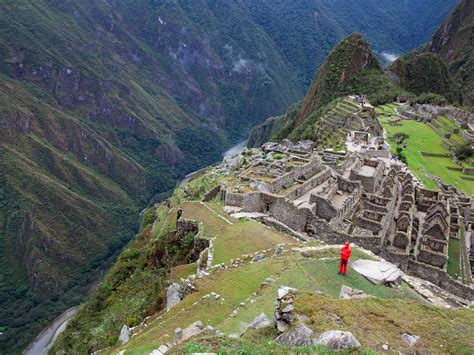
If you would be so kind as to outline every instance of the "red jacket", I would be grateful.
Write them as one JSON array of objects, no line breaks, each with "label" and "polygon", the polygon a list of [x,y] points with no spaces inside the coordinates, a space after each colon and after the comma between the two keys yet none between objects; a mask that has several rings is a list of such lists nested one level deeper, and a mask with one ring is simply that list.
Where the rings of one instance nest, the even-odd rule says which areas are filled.
[{"label": "red jacket", "polygon": [[347,241],[344,247],[342,247],[340,255],[341,255],[341,259],[348,260],[350,260],[349,259],[351,255],[352,251],[350,248],[350,243],[348,242]]}]

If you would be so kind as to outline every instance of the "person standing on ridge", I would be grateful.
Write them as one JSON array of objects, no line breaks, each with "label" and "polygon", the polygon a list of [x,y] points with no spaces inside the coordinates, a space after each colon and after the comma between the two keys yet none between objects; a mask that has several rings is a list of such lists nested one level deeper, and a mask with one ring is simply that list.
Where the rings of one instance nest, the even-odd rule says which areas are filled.
[{"label": "person standing on ridge", "polygon": [[350,243],[346,242],[344,247],[341,248],[340,257],[340,267],[339,274],[341,274],[345,276],[347,272],[347,267],[352,251],[350,248]]}]

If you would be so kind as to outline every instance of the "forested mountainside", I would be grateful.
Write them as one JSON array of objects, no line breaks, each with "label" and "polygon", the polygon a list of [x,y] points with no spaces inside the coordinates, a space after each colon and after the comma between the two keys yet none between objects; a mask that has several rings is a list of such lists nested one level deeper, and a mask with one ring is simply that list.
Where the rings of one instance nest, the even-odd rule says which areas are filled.
[{"label": "forested mountainside", "polygon": [[322,64],[330,50],[338,43],[341,38],[355,32],[362,32],[384,64],[391,61],[398,56],[424,43],[459,0],[442,1],[438,0],[415,1],[371,0],[318,0],[314,1],[302,0],[272,2],[267,0],[243,0],[256,22],[262,26],[293,65],[298,69],[300,78],[308,88],[314,77],[314,71]]},{"label": "forested mountainside", "polygon": [[463,0],[446,19],[440,27],[433,35],[426,45],[394,62],[390,68],[396,78],[402,86],[416,94],[431,92],[445,96],[448,100],[453,101],[465,106],[474,106],[474,2],[469,0]]},{"label": "forested mountainside", "polygon": [[[398,52],[416,47],[425,37],[426,28],[436,27],[456,1],[388,1],[385,7],[376,6],[372,0],[335,2],[328,1],[274,1],[108,0],[55,1],[6,0],[0,3],[0,238],[0,300],[0,353],[18,352],[52,319],[61,311],[79,302],[107,263],[133,235],[138,213],[152,198],[159,199],[185,174],[217,160],[224,149],[244,136],[252,126],[266,117],[281,113],[304,93],[313,73],[330,49],[347,31],[360,30],[376,43],[377,50]],[[409,35],[394,36],[395,29]],[[398,8],[399,18],[392,13]]]},{"label": "forested mountainside", "polygon": [[[322,145],[322,136],[335,135],[329,132],[329,127],[325,122],[323,115],[333,109],[337,110],[337,99],[349,95],[364,93],[370,102],[377,103],[394,100],[404,91],[392,83],[385,74],[378,60],[370,48],[368,43],[360,33],[354,33],[344,39],[332,50],[319,70],[306,96],[302,102],[291,106],[285,115],[270,118],[262,124],[254,128],[249,140],[249,145],[257,147],[269,140],[281,140],[285,138],[295,141],[303,139],[310,139]],[[345,123],[341,121],[337,128],[342,129]],[[345,135],[341,135],[342,141]],[[336,147],[338,142],[334,141]]]}]

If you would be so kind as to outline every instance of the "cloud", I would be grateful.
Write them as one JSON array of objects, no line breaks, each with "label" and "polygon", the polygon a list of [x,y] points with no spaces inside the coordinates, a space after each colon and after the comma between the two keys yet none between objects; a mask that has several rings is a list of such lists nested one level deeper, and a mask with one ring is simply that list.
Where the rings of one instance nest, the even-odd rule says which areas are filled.
[{"label": "cloud", "polygon": [[234,63],[233,70],[235,72],[240,73],[244,72],[247,68],[249,64],[247,60],[241,58],[236,62]]},{"label": "cloud", "polygon": [[396,55],[396,54],[384,51],[380,53],[383,58],[388,62],[390,63],[393,62],[399,58],[399,55]]}]

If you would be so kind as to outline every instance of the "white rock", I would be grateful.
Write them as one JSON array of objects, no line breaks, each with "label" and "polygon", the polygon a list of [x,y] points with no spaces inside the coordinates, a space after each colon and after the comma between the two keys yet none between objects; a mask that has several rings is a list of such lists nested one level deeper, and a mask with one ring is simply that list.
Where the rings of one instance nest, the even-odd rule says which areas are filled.
[{"label": "white rock", "polygon": [[415,346],[418,341],[419,341],[420,337],[416,335],[406,334],[408,333],[404,333],[400,335],[402,336],[401,337],[408,345],[413,346]]},{"label": "white rock", "polygon": [[362,298],[367,298],[368,296],[366,293],[360,290],[350,288],[350,287],[343,285],[342,285],[340,293],[340,298],[343,299]]},{"label": "white rock", "polygon": [[332,348],[333,350],[356,349],[361,347],[361,344],[357,340],[352,333],[343,331],[331,330],[325,332],[316,340],[315,344],[320,345],[326,346]]},{"label": "white rock", "polygon": [[313,331],[300,322],[297,325],[282,334],[275,339],[275,341],[283,345],[290,346],[300,346],[309,345],[313,343],[312,335],[313,337]]},{"label": "white rock", "polygon": [[257,316],[254,320],[248,327],[248,328],[253,329],[259,329],[271,326],[271,323],[265,313],[261,313],[261,314]]},{"label": "white rock", "polygon": [[119,336],[119,342],[123,345],[127,344],[129,341],[132,334],[129,327],[125,325],[123,325]]},{"label": "white rock", "polygon": [[375,284],[381,284],[389,282],[396,282],[400,279],[402,275],[399,269],[394,265],[385,261],[381,261],[365,260],[360,259],[353,262],[351,266],[355,271],[361,274],[367,278],[367,279]]},{"label": "white rock", "polygon": [[280,286],[278,290],[278,299],[280,299],[284,297],[291,291],[298,291],[294,288],[293,288],[285,286]]},{"label": "white rock", "polygon": [[176,283],[173,283],[167,290],[167,309],[168,311],[177,304],[181,301],[181,299],[179,293],[180,286]]}]

